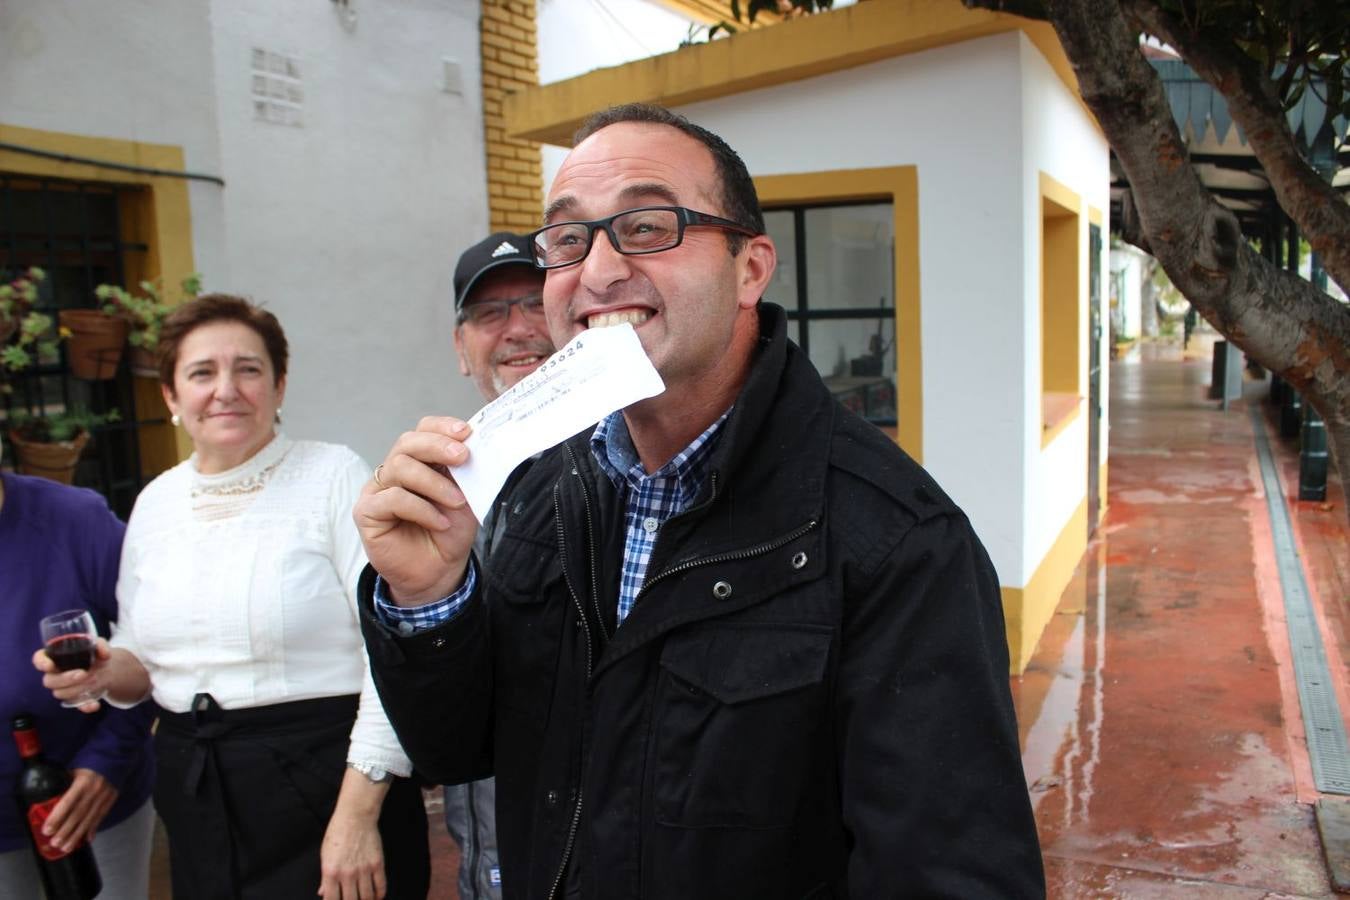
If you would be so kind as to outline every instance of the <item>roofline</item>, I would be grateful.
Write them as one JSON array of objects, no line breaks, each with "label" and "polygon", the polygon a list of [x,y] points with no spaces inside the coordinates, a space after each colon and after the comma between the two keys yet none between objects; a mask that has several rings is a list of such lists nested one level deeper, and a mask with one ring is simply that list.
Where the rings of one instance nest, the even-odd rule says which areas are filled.
[{"label": "roofline", "polygon": [[1079,98],[1078,82],[1050,24],[992,11],[966,9],[959,0],[886,0],[858,4],[826,13],[802,17],[674,51],[506,95],[503,105],[506,132],[516,138],[570,147],[575,129],[594,111],[619,103],[644,102],[676,107],[835,72],[886,59],[1010,31],[1025,32],[1075,98]]}]

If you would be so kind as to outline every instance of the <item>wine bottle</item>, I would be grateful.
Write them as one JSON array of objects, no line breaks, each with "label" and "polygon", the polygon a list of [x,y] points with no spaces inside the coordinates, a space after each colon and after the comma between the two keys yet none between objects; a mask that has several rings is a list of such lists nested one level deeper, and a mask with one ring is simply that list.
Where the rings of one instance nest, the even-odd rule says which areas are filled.
[{"label": "wine bottle", "polygon": [[12,731],[22,762],[16,792],[21,814],[28,823],[32,849],[47,900],[90,900],[98,895],[103,887],[92,849],[86,839],[72,850],[63,851],[53,846],[51,839],[42,832],[43,824],[70,785],[71,777],[65,770],[46,761],[43,757],[33,718],[25,713],[12,718]]}]

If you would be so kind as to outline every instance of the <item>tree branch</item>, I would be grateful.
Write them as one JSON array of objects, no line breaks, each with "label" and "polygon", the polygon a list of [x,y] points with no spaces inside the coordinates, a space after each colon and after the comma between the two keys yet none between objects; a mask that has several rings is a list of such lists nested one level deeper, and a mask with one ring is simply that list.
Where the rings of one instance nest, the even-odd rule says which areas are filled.
[{"label": "tree branch", "polygon": [[[1277,89],[1252,59],[1230,44],[1210,40],[1203,29],[1191,29],[1150,0],[1122,0],[1124,10],[1139,21],[1147,31],[1179,51],[1189,66],[1225,98],[1234,120],[1241,126],[1253,151],[1265,171],[1280,206],[1293,218],[1332,278],[1344,288],[1350,288],[1350,205],[1310,164],[1301,153],[1286,119]],[[1294,71],[1292,59],[1284,74]]]}]

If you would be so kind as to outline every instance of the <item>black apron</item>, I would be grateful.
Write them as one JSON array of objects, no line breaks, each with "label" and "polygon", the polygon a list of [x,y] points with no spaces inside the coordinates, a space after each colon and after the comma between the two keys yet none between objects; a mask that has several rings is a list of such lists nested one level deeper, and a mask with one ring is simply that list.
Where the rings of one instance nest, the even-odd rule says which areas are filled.
[{"label": "black apron", "polygon": [[[285,900],[315,896],[320,884],[320,846],[344,776],[350,734],[359,700],[353,695],[234,710],[222,710],[209,694],[197,694],[191,713],[162,713],[155,737],[158,771],[153,801],[169,836],[173,896],[182,900]],[[424,900],[430,884],[426,815],[419,787],[408,779],[395,779],[384,802],[379,822],[389,900]]]}]

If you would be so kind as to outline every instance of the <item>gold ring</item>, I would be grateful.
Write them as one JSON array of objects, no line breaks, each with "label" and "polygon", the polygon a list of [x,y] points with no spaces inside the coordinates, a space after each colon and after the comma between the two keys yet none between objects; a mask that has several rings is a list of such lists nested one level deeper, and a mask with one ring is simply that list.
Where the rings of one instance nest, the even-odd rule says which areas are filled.
[{"label": "gold ring", "polygon": [[383,467],[383,462],[382,464],[377,465],[373,473],[373,479],[378,486],[382,489],[388,488],[380,479],[380,471]]}]

